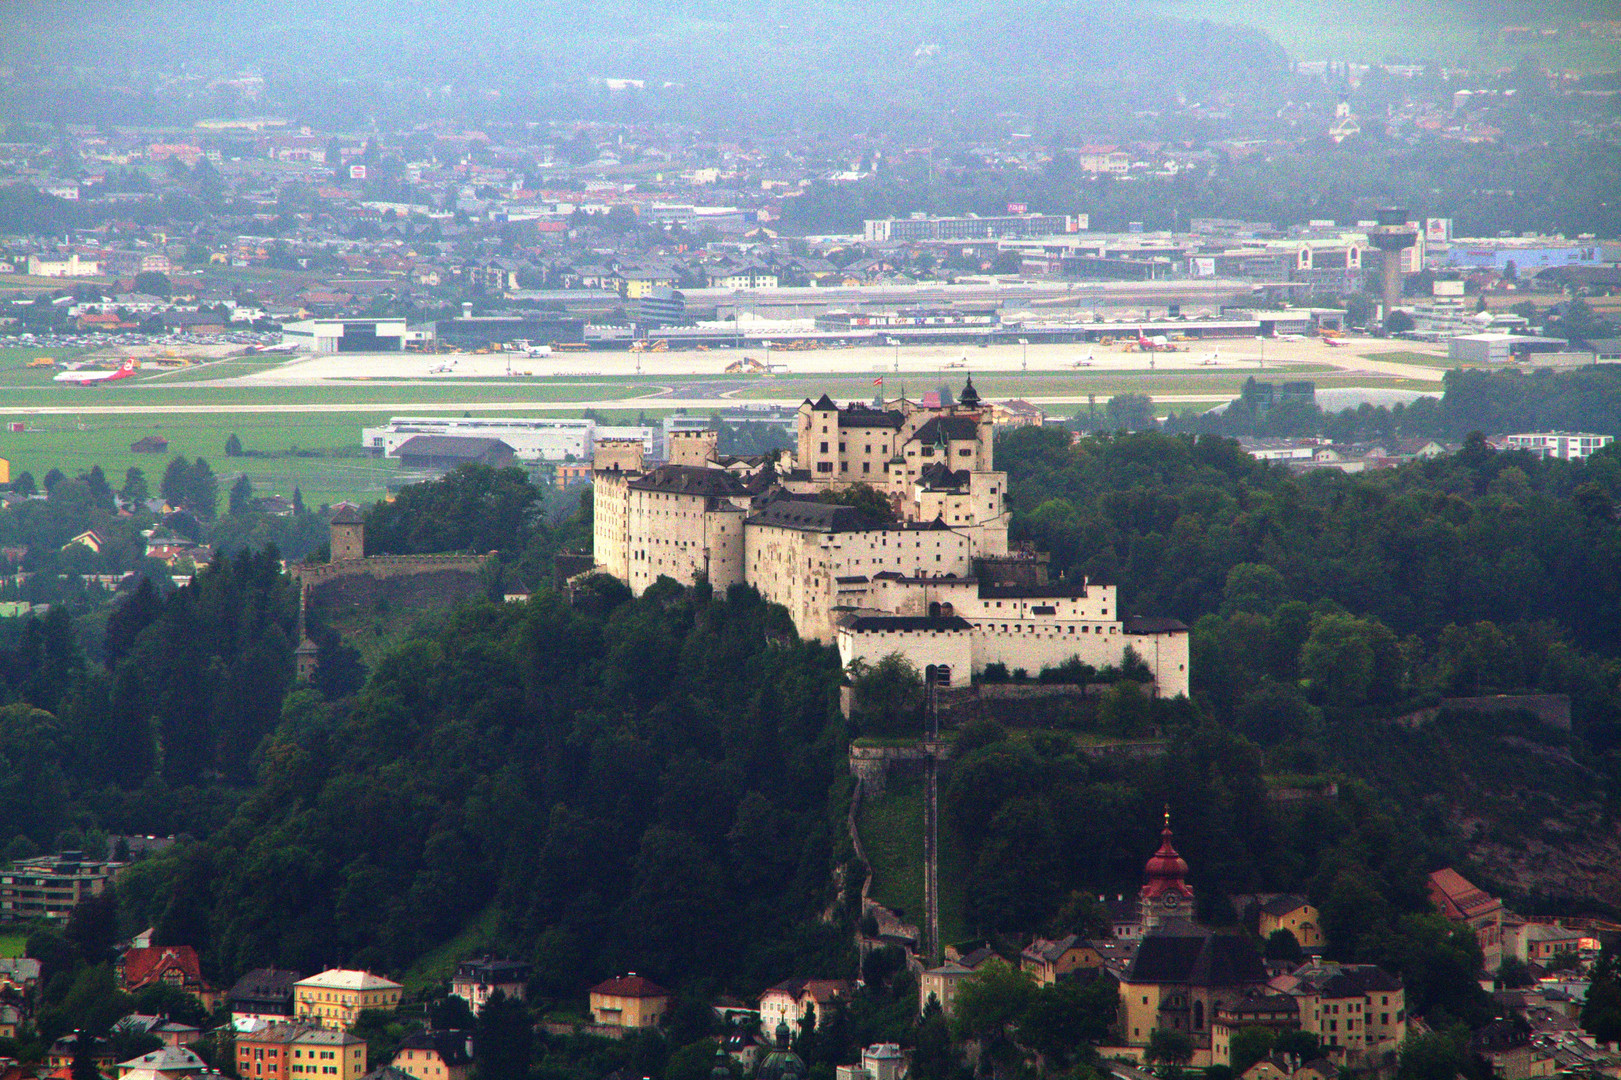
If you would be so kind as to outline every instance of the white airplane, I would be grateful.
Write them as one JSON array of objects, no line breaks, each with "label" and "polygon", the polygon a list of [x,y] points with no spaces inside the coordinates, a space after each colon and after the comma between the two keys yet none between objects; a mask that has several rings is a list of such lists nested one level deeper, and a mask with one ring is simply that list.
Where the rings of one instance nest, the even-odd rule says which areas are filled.
[{"label": "white airplane", "polygon": [[1278,340],[1295,341],[1304,340],[1304,335],[1300,334],[1288,334],[1278,333],[1273,336]]},{"label": "white airplane", "polygon": [[82,370],[66,371],[56,375],[53,381],[70,385],[91,386],[134,377],[137,370],[136,360],[128,359],[116,370]]},{"label": "white airplane", "polygon": [[1073,366],[1077,368],[1084,367],[1090,367],[1093,363],[1093,355],[1090,351],[1086,357],[1074,363]]},{"label": "white airplane", "polygon": [[454,361],[437,366],[430,369],[430,374],[447,373],[452,373],[454,369]]},{"label": "white airplane", "polygon": [[550,345],[527,346],[526,352],[526,356],[531,358],[538,357],[546,357],[552,355],[553,350]]}]

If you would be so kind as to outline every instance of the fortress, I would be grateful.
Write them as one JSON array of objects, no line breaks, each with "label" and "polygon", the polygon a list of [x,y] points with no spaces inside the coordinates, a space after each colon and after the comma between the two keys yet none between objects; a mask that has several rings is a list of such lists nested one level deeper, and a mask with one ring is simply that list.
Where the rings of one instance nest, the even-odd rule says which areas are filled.
[{"label": "fortress", "polygon": [[[593,460],[595,569],[623,580],[638,595],[664,575],[688,587],[704,579],[718,589],[746,583],[789,610],[802,637],[836,645],[845,664],[900,654],[947,686],[996,663],[1033,673],[1076,657],[1094,667],[1122,663],[1129,645],[1148,663],[1159,693],[1172,697],[1188,693],[1188,627],[1173,619],[1123,618],[1113,585],[1083,580],[1049,581],[1045,556],[1009,550],[1005,474],[992,469],[992,422],[969,378],[955,405],[927,406],[908,401],[838,406],[826,396],[799,406],[796,449],[761,458],[722,458],[712,431],[674,433],[667,464],[647,464],[640,441],[599,441]],[[877,513],[819,497],[868,484],[887,504],[887,521]]]},{"label": "fortress", "polygon": [[330,520],[330,561],[323,564],[295,564],[287,569],[300,591],[299,644],[294,653],[298,677],[306,679],[315,674],[317,647],[307,634],[305,613],[313,606],[335,614],[375,606],[380,600],[402,609],[446,606],[482,593],[480,571],[491,556],[456,554],[384,556],[365,556],[364,519],[353,505],[341,505]]}]

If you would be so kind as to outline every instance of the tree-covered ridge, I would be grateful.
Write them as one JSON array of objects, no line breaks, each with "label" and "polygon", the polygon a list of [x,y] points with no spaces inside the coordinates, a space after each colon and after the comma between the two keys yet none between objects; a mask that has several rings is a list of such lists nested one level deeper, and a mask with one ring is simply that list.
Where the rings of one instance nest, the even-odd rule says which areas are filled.
[{"label": "tree-covered ridge", "polygon": [[606,974],[632,969],[664,980],[757,990],[792,969],[847,970],[846,933],[814,918],[828,903],[841,806],[828,804],[844,743],[834,697],[839,667],[831,649],[794,642],[788,615],[741,588],[722,598],[657,586],[637,601],[606,585],[577,603],[548,592],[526,604],[464,607],[437,638],[412,641],[383,661],[357,699],[332,706],[305,690],[288,697],[280,724],[258,753],[257,786],[234,819],[217,835],[133,870],[122,888],[131,905],[155,918],[161,940],[191,942],[223,975],[270,963],[313,971],[337,955],[352,965],[402,972],[486,908],[494,911],[492,947],[535,963],[546,991],[567,996]]},{"label": "tree-covered ridge", "polygon": [[[1119,582],[1123,610],[1180,616],[1191,623],[1194,714],[1257,750],[1257,767],[1274,774],[1365,776],[1383,804],[1412,814],[1433,841],[1463,855],[1470,815],[1500,826],[1477,835],[1481,851],[1515,837],[1540,838],[1545,828],[1613,845],[1613,809],[1621,795],[1621,645],[1616,625],[1621,529],[1613,509],[1621,488],[1621,455],[1611,449],[1578,463],[1494,453],[1475,437],[1461,453],[1374,474],[1314,473],[1298,476],[1247,457],[1229,439],[1151,434],[1088,438],[1071,446],[1067,434],[1020,428],[998,441],[997,465],[1009,471],[1014,533],[1054,552],[1054,568]],[[1437,726],[1410,735],[1386,725],[1391,717],[1438,704],[1444,697],[1528,690],[1569,694],[1573,735],[1537,729]],[[1586,882],[1502,882],[1517,892],[1573,893],[1595,901],[1608,887],[1590,875]],[[1276,853],[1306,875],[1317,862],[1292,842]],[[1266,861],[1254,851],[1236,879],[1253,878]],[[1537,809],[1519,814],[1511,804],[1524,797]]]},{"label": "tree-covered ridge", "polygon": [[1243,393],[1222,411],[1174,416],[1165,425],[1169,431],[1236,436],[1322,436],[1336,442],[1399,438],[1428,438],[1460,440],[1472,432],[1505,433],[1520,431],[1566,430],[1621,434],[1621,370],[1612,364],[1557,373],[1544,369],[1527,374],[1518,371],[1492,372],[1474,369],[1456,369],[1445,373],[1441,398],[1427,396],[1386,407],[1369,405],[1328,413],[1312,403],[1282,402],[1265,409],[1257,408],[1251,392],[1255,379],[1248,380]]}]

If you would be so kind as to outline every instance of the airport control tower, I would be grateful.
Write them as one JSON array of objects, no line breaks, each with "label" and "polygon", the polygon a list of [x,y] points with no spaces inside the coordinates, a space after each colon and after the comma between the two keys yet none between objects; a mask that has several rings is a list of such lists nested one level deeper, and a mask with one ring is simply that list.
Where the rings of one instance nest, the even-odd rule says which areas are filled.
[{"label": "airport control tower", "polygon": [[1382,251],[1383,297],[1386,316],[1399,303],[1402,293],[1401,252],[1413,246],[1417,239],[1416,228],[1408,223],[1406,208],[1381,208],[1377,214],[1377,225],[1369,230],[1368,237],[1370,243]]}]

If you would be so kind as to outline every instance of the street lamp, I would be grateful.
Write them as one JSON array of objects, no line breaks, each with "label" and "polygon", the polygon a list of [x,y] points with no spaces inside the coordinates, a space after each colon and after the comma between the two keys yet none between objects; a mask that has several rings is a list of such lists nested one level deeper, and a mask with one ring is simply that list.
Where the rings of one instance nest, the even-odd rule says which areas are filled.
[{"label": "street lamp", "polygon": [[892,337],[888,340],[894,350],[894,370],[898,375],[899,369],[899,365],[898,352],[901,340],[897,337]]},{"label": "street lamp", "polygon": [[1265,336],[1262,334],[1258,334],[1256,340],[1258,341],[1259,355],[1259,368],[1264,371],[1264,346]]},{"label": "street lamp", "polygon": [[1024,337],[1019,337],[1018,342],[1022,348],[1022,353],[1021,370],[1028,371],[1028,339]]}]

